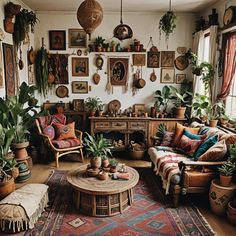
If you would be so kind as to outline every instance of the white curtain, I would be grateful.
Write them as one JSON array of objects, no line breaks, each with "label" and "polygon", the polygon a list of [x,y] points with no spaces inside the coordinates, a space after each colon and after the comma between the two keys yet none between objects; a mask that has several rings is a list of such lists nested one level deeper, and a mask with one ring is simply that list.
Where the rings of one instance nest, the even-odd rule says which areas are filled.
[{"label": "white curtain", "polygon": [[[200,62],[203,62],[204,54],[204,33],[202,30],[197,32],[194,35],[193,41],[193,45],[192,49],[195,54],[196,54],[198,58],[198,62],[197,63],[198,65],[202,63]],[[195,75],[194,74],[193,81],[193,96],[197,93],[204,94],[204,87],[203,87],[201,82],[199,78]]]},{"label": "white curtain", "polygon": [[218,31],[218,27],[217,25],[215,26],[211,26],[210,29],[210,40],[209,47],[210,45],[209,52],[209,63],[213,65],[214,71],[215,71],[213,80],[212,80],[210,85],[211,95],[210,93],[212,104],[214,104],[215,103],[217,99],[218,89],[219,89],[218,84],[219,84],[218,81],[217,64],[216,56],[217,54],[217,39]]}]

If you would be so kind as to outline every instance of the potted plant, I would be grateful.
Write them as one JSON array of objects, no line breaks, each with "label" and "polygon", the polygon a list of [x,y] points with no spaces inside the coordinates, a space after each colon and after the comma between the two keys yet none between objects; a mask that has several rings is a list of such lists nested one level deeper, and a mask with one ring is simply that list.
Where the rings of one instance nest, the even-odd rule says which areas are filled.
[{"label": "potted plant", "polygon": [[221,125],[225,126],[228,122],[229,120],[229,116],[225,114],[221,114],[219,117],[219,121]]},{"label": "potted plant", "polygon": [[117,164],[118,166],[118,161],[115,159],[110,159],[109,163],[110,165],[110,171],[111,173],[115,173],[116,172]]},{"label": "potted plant", "polygon": [[95,40],[95,47],[97,52],[101,52],[102,51],[105,40],[106,39],[104,39],[100,36],[98,36]]},{"label": "potted plant", "polygon": [[109,164],[109,160],[107,156],[102,156],[102,167],[104,168],[108,168]]},{"label": "potted plant", "polygon": [[220,176],[220,185],[223,186],[230,186],[232,178],[232,176],[235,170],[235,164],[229,161],[230,162],[228,162],[224,164],[220,167],[218,167],[218,169]]},{"label": "potted plant", "polygon": [[170,86],[171,89],[174,94],[173,100],[174,98],[174,104],[176,107],[176,118],[177,118],[181,119],[185,117],[185,115],[186,107],[190,107],[190,105],[192,98],[192,93],[189,91],[178,91],[178,89],[176,87],[172,86]]},{"label": "potted plant", "polygon": [[193,116],[195,116],[199,118],[203,121],[205,121],[207,118],[207,108],[209,107],[210,103],[208,96],[204,95],[201,95],[199,94],[197,92],[193,98],[193,102],[192,106],[193,110]]},{"label": "potted plant", "polygon": [[[162,110],[162,113],[166,114],[167,112],[167,110],[171,100],[172,99],[174,98],[172,94],[172,91],[169,86],[165,85],[162,89],[163,90],[156,90],[155,93],[155,97],[154,97],[156,100],[154,104],[155,107],[160,109],[161,110]],[[162,109],[161,108],[162,106]]]},{"label": "potted plant", "polygon": [[85,102],[86,109],[87,108],[90,112],[90,116],[95,116],[96,110],[98,110],[99,106],[100,108],[102,104],[103,106],[102,100],[101,102],[100,98],[96,97],[88,97]]},{"label": "potted plant", "polygon": [[10,149],[10,146],[14,136],[14,129],[12,128],[8,129],[3,127],[1,123],[0,126],[0,199],[4,198],[6,196],[15,190],[15,184],[14,179],[11,175],[7,174],[6,170],[9,170],[15,166],[10,164],[12,163],[6,158]]},{"label": "potted plant", "polygon": [[103,112],[104,104],[102,103],[98,105],[97,110],[97,114],[100,118],[102,116]]},{"label": "potted plant", "polygon": [[99,134],[95,136],[91,136],[90,134],[86,133],[86,137],[84,139],[85,148],[87,152],[87,153],[91,158],[90,160],[91,168],[100,168],[101,164],[101,159],[108,156],[109,155],[111,155],[110,146],[110,145],[107,139],[105,138],[104,138],[103,134]]}]

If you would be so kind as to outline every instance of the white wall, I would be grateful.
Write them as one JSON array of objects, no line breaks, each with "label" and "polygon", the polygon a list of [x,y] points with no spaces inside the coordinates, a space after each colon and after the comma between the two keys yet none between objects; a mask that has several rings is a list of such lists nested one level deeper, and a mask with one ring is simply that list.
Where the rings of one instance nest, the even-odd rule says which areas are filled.
[{"label": "white wall", "polygon": [[[24,67],[23,70],[18,70],[19,74],[19,84],[20,84],[24,81],[28,83],[28,77],[27,58],[27,53],[28,47],[29,49],[31,45],[34,45],[34,35],[31,33],[29,34],[30,38],[30,45],[27,44],[27,45],[22,44],[21,48],[22,50],[22,59],[24,63]],[[0,42],[0,45],[2,53],[1,57],[2,55],[2,65],[0,65],[3,69],[3,76],[5,79],[4,70],[3,51],[2,47],[2,43],[5,43],[13,45],[13,43],[12,34],[8,33],[4,31],[3,21],[5,17],[4,16],[4,5],[10,1],[8,0],[1,0],[0,3],[0,27],[4,32],[5,36],[4,40]],[[12,3],[18,4],[22,6],[22,8],[28,9],[30,10],[22,1],[18,0],[11,0]],[[4,85],[1,89],[0,87],[0,97],[4,97],[5,95],[5,80],[3,81]],[[17,57],[18,55],[18,60],[16,61],[19,61],[19,58],[20,54],[18,49]]]},{"label": "white wall", "polygon": [[[46,98],[42,98],[41,101],[50,100],[50,102],[56,102],[61,101],[66,102],[80,98],[85,99],[90,96],[90,97],[99,96],[105,104],[114,99],[120,100],[122,106],[121,109],[123,110],[136,103],[145,103],[148,107],[152,106],[154,101],[153,96],[155,90],[160,89],[165,85],[160,83],[160,69],[154,69],[159,78],[154,82],[149,81],[150,75],[153,69],[144,67],[142,70],[143,77],[146,81],[146,86],[142,89],[140,89],[136,95],[132,97],[132,90],[131,86],[132,82],[132,76],[131,65],[129,68],[129,85],[128,92],[124,93],[121,87],[114,86],[114,93],[109,96],[105,90],[107,82],[106,68],[107,56],[122,56],[130,58],[130,65],[132,62],[132,53],[103,53],[104,63],[103,70],[99,72],[101,79],[99,84],[95,85],[92,80],[92,76],[96,72],[96,68],[94,64],[94,60],[96,53],[91,53],[88,55],[89,59],[89,77],[82,77],[80,78],[72,76],[71,69],[71,55],[69,58],[69,64],[68,68],[69,72],[69,84],[67,86],[70,92],[69,97],[63,99],[59,98],[54,94],[50,95]],[[77,49],[68,48],[68,28],[81,28],[77,20],[76,13],[48,12],[41,12],[36,14],[40,21],[36,28],[35,41],[36,48],[40,48],[42,36],[43,37],[47,48],[49,48],[49,41],[48,30],[66,30],[67,50],[65,51],[58,51],[58,53],[71,53]],[[159,46],[159,31],[158,26],[160,17],[165,13],[152,13],[147,12],[143,13],[125,13],[123,16],[124,23],[130,25],[134,34],[133,39],[139,39],[146,49],[150,36],[152,36],[155,45],[160,51],[167,49],[163,38]],[[170,36],[169,45],[168,50],[172,50],[176,51],[177,47],[184,46],[190,48],[192,44],[192,34],[194,30],[195,15],[191,14],[179,14],[178,17],[177,27],[173,35]],[[92,40],[99,35],[111,42],[113,30],[119,23],[119,13],[105,13],[102,23],[95,31],[92,35]],[[82,94],[80,95],[71,93],[71,82],[81,80],[88,81],[91,86],[91,91],[87,94]],[[189,70],[183,71],[176,71],[176,73],[187,73],[189,74],[188,78],[191,77]],[[132,40],[122,42],[125,45],[129,45]],[[57,53],[57,51],[51,51],[51,53]],[[175,56],[178,56],[177,51]],[[136,69],[134,68],[134,73]]]}]

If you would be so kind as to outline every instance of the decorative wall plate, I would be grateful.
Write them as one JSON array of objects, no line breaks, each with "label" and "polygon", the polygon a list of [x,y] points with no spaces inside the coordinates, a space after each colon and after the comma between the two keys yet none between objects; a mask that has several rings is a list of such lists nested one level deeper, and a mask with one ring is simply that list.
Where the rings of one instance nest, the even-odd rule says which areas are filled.
[{"label": "decorative wall plate", "polygon": [[67,87],[62,85],[60,86],[58,86],[56,90],[56,94],[59,98],[70,97],[68,95],[69,91]]},{"label": "decorative wall plate", "polygon": [[177,47],[177,52],[180,54],[185,54],[187,50],[186,47]]},{"label": "decorative wall plate", "polygon": [[188,67],[189,63],[188,58],[182,55],[180,56],[179,56],[175,59],[174,63],[176,68],[179,70],[181,70],[181,71],[186,69]]},{"label": "decorative wall plate", "polygon": [[223,24],[226,25],[227,25],[233,22],[235,17],[235,11],[234,6],[231,6],[227,8],[224,13],[223,20]]},{"label": "decorative wall plate", "polygon": [[120,110],[121,104],[119,100],[113,100],[109,102],[108,105],[108,110],[110,113],[114,113],[118,112],[119,108]]}]

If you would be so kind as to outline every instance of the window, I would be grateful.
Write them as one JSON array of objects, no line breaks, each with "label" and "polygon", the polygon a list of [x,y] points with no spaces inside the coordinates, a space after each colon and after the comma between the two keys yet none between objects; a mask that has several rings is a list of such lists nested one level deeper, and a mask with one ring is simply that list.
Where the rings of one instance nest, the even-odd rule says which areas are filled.
[{"label": "window", "polygon": [[226,114],[230,116],[231,117],[236,118],[236,71],[234,74],[233,80],[231,86],[230,92],[226,99]]}]

